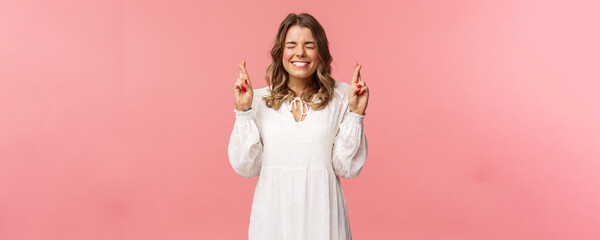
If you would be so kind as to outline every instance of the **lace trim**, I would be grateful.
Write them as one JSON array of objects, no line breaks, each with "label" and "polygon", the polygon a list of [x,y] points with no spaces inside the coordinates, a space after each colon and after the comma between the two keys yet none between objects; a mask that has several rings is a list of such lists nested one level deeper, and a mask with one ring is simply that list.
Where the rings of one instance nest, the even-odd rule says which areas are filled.
[{"label": "lace trim", "polygon": [[363,115],[358,114],[349,110],[347,112],[348,121],[349,120],[356,123],[362,124],[364,119],[366,115],[366,113]]},{"label": "lace trim", "polygon": [[236,109],[233,110],[233,111],[235,114],[237,119],[237,117],[247,118],[251,116],[253,109],[250,109],[246,111],[239,111]]}]

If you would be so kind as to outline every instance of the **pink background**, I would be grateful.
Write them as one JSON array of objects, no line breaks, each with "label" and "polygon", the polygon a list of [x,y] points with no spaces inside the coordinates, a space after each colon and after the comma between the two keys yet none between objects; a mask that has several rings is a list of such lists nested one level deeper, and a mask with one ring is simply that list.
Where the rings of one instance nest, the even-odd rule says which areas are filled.
[{"label": "pink background", "polygon": [[45,1],[3,0],[0,11],[0,239],[246,239],[252,196],[257,178],[247,179],[237,176],[228,163],[227,146],[234,121],[232,87],[238,73],[237,63],[243,58],[247,60],[249,73],[256,88],[267,86],[263,78],[278,25],[288,13],[308,11],[320,21],[329,37],[335,78],[349,83],[354,60],[363,64],[362,77],[372,90],[365,125],[369,143],[369,158],[359,178],[343,181],[354,239],[600,239],[600,4],[596,1],[306,1],[296,2],[214,1]]}]

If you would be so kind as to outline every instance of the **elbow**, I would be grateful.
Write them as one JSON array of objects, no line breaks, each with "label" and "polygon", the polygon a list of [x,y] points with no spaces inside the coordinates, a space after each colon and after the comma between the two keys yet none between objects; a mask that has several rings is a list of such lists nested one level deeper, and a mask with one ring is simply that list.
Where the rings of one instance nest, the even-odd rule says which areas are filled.
[{"label": "elbow", "polygon": [[350,179],[358,177],[363,168],[363,164],[351,166],[349,165],[341,164],[341,162],[338,162],[338,164],[333,164],[335,174],[340,177],[347,179]]},{"label": "elbow", "polygon": [[359,176],[366,161],[367,156],[365,150],[365,154],[352,157],[348,156],[344,157],[340,157],[340,155],[335,155],[332,160],[334,169],[337,176],[344,178],[349,179],[355,178]]},{"label": "elbow", "polygon": [[346,179],[351,179],[355,178],[359,176],[362,169],[362,167],[354,171],[348,171],[338,172],[338,176],[339,176]]},{"label": "elbow", "polygon": [[230,161],[230,164],[235,172],[240,176],[246,178],[251,178],[259,175],[259,173],[260,169],[258,169],[250,164],[236,164],[232,161]]},{"label": "elbow", "polygon": [[237,174],[245,178],[251,178],[259,175],[261,167],[260,154],[252,156],[244,156],[234,152],[229,152],[229,161],[232,168]]},{"label": "elbow", "polygon": [[246,171],[243,171],[238,169],[234,169],[235,172],[240,176],[246,178],[252,178],[259,175],[258,174],[257,172]]}]

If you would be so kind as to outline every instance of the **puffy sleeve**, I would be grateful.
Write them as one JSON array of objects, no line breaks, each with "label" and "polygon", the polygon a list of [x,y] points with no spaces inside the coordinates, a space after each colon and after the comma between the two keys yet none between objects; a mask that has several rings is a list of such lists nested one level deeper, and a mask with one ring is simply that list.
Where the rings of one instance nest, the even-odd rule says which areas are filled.
[{"label": "puffy sleeve", "polygon": [[345,178],[353,178],[358,176],[366,160],[368,151],[367,139],[364,130],[363,120],[366,114],[362,115],[353,112],[349,112],[347,94],[342,102],[341,114],[343,114],[341,122],[339,126],[334,140],[334,144],[332,154],[332,162],[335,173],[339,176]]},{"label": "puffy sleeve", "polygon": [[228,149],[229,162],[236,173],[242,177],[249,178],[259,175],[261,168],[262,162],[261,158],[263,149],[262,141],[260,135],[256,122],[257,105],[255,104],[257,100],[255,97],[252,109],[245,112],[239,112],[234,109],[236,119],[234,125],[230,138]]}]

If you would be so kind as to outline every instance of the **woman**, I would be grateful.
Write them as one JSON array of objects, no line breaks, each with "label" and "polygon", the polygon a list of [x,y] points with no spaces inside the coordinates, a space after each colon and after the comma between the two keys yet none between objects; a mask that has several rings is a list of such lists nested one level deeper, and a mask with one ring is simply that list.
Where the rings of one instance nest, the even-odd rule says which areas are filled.
[{"label": "woman", "polygon": [[367,157],[367,142],[363,124],[370,90],[360,78],[361,65],[355,64],[351,84],[335,80],[331,76],[331,57],[325,32],[315,18],[307,13],[297,14],[289,14],[281,23],[271,52],[272,62],[267,69],[265,77],[269,87],[253,90],[244,59],[239,65],[241,74],[234,85],[235,115],[236,119],[228,147],[229,161],[236,173],[247,178],[259,176],[255,190],[249,227],[249,239],[352,239],[344,195],[339,177],[352,178],[358,176]]}]

